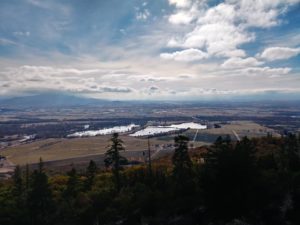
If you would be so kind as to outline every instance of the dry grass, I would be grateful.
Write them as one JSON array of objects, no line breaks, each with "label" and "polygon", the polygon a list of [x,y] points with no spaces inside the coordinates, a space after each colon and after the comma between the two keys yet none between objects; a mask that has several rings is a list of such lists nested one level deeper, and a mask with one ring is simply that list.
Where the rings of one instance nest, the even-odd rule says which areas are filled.
[{"label": "dry grass", "polygon": [[199,130],[199,134],[202,133],[221,135],[227,134],[232,135],[232,131],[234,130],[240,137],[246,136],[250,137],[254,137],[267,135],[268,132],[271,133],[276,136],[276,132],[273,130],[265,127],[253,122],[249,121],[235,121],[228,124],[224,125],[223,124],[221,128],[215,128],[204,130]]},{"label": "dry grass", "polygon": [[[38,162],[40,157],[42,157],[44,161],[58,160],[76,157],[80,157],[89,155],[105,153],[109,144],[109,140],[110,136],[99,136],[97,137],[80,138],[68,139],[52,139],[42,140],[30,143],[7,148],[1,151],[1,154],[8,157],[13,163],[21,165],[29,164]],[[147,149],[147,140],[126,136],[120,136],[124,143],[126,150],[139,151]],[[165,141],[161,141],[153,139],[151,141],[151,145],[169,143]]]},{"label": "dry grass", "polygon": [[[36,141],[32,143],[25,144],[7,148],[1,151],[1,155],[7,156],[13,163],[21,165],[29,164],[38,162],[40,157],[45,161],[59,160],[77,157],[81,157],[91,155],[100,154],[105,152],[109,143],[110,135],[102,136],[82,138],[66,139],[51,139]],[[267,134],[267,132],[274,132],[274,131],[253,122],[242,121],[238,121],[230,124],[224,125],[220,128],[215,129],[199,130],[199,134],[227,135],[226,134],[232,135],[232,129],[241,137],[245,136],[252,137],[262,136]],[[137,138],[124,135],[120,137],[124,142],[126,150],[135,151],[142,151],[147,149],[147,139]],[[154,149],[154,144],[162,144],[173,143],[173,138],[160,139],[156,138],[151,138],[151,148]],[[208,144],[204,142],[195,142],[194,145],[196,147]],[[187,132],[193,132],[192,136],[197,131],[193,130],[190,130]]]}]

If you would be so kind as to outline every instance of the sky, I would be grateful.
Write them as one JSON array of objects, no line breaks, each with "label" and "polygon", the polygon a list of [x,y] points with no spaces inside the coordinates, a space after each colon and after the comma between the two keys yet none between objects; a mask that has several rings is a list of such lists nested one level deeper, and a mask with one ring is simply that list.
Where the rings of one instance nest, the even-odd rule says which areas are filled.
[{"label": "sky", "polygon": [[265,96],[269,98],[300,96],[300,0],[227,0],[223,1],[213,0],[0,0],[0,97],[17,96],[46,92],[62,92],[103,99],[135,100],[176,100],[219,99],[252,96]]}]

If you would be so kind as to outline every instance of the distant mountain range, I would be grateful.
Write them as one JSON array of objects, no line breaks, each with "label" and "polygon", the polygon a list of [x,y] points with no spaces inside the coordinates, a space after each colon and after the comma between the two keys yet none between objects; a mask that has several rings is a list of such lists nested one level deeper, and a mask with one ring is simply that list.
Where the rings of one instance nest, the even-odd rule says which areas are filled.
[{"label": "distant mountain range", "polygon": [[0,108],[10,108],[14,109],[33,108],[41,108],[58,107],[56,108],[78,106],[76,107],[85,106],[126,106],[130,105],[132,106],[137,105],[141,106],[151,104],[162,104],[165,106],[168,104],[197,104],[209,106],[210,105],[226,105],[235,103],[240,104],[246,104],[258,102],[273,103],[271,104],[280,103],[286,103],[291,102],[294,104],[300,104],[300,95],[298,94],[265,93],[265,94],[250,95],[236,96],[220,96],[216,98],[209,99],[204,97],[200,98],[193,98],[189,100],[184,99],[180,100],[166,101],[168,100],[162,101],[143,100],[122,101],[99,99],[84,97],[68,93],[60,92],[53,92],[48,93],[41,93],[34,95],[25,95],[27,96],[5,98],[2,96],[0,96]]},{"label": "distant mountain range", "polygon": [[24,108],[45,108],[50,107],[81,106],[96,105],[107,104],[111,103],[110,101],[98,99],[88,98],[62,93],[41,93],[43,94],[32,95],[28,96],[16,97],[1,99],[0,100],[0,107]]}]

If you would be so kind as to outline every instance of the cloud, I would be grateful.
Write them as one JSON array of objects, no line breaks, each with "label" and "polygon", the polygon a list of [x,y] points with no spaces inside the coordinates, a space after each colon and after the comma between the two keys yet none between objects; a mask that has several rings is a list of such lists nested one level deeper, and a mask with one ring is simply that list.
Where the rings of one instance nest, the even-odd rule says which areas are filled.
[{"label": "cloud", "polygon": [[[155,78],[155,76],[147,75],[138,75],[124,67],[106,69],[96,68],[86,68],[86,69],[71,67],[66,68],[62,67],[24,65],[17,67],[6,67],[4,70],[0,71],[0,83],[7,84],[0,89],[0,94],[19,93],[47,91],[64,91],[73,93],[77,93],[93,97],[106,98],[131,99],[136,95],[143,97],[137,92],[136,87],[141,91],[143,87],[147,87],[147,94],[145,91],[144,95],[147,96],[150,89],[148,88],[149,82],[159,82],[163,80],[162,76]],[[142,85],[138,79],[146,78],[146,82]],[[158,93],[158,90],[154,90],[155,85],[150,91]]]},{"label": "cloud", "polygon": [[[194,26],[194,29],[181,37],[174,37],[169,40],[168,45],[170,47],[195,48],[206,50],[209,56],[228,57],[245,57],[245,52],[237,47],[243,44],[254,40],[255,36],[245,31],[243,28],[236,26],[235,22],[235,9],[233,5],[223,4],[223,3],[209,9],[203,13],[200,11],[193,10],[193,12],[197,12],[198,17],[197,22]],[[187,13],[181,13],[177,20],[185,23],[189,22],[195,18],[195,14]],[[174,23],[173,18],[178,15],[178,13],[170,16],[169,21]]]},{"label": "cloud", "polygon": [[271,48],[267,48],[260,54],[258,54],[258,57],[265,59],[269,61],[280,60],[284,59],[288,59],[297,55],[300,54],[300,48],[296,48],[278,47],[269,47]]},{"label": "cloud", "polygon": [[169,0],[169,4],[174,5],[178,8],[185,8],[190,6],[191,4],[191,0]]},{"label": "cloud", "polygon": [[159,82],[164,82],[170,79],[171,78],[166,77],[162,77],[162,76],[157,77],[149,75],[146,76],[142,75],[137,75],[139,76],[135,75],[137,76],[133,76],[127,77],[135,80],[139,80],[141,82],[152,82],[150,83]]},{"label": "cloud", "polygon": [[10,87],[10,84],[6,83],[4,84],[2,84],[1,87],[6,88]]},{"label": "cloud", "polygon": [[66,5],[58,3],[53,1],[37,0],[26,0],[27,2],[28,3],[36,7],[38,7],[44,9],[53,11],[57,11],[65,15],[69,15],[71,11],[71,8],[66,6]]},{"label": "cloud", "polygon": [[291,68],[286,67],[282,68],[278,68],[262,67],[248,67],[250,68],[246,68],[240,71],[246,75],[262,75],[267,76],[265,75],[272,76],[280,76],[288,74],[291,70]]},{"label": "cloud", "polygon": [[[188,96],[200,96],[205,93],[213,95],[230,93],[232,89],[240,93],[258,89],[299,88],[299,67],[296,60],[289,60],[276,64],[271,62],[274,58],[281,57],[289,58],[300,46],[297,22],[296,6],[292,9],[291,5],[300,1],[276,0],[228,0],[216,1],[198,0],[120,1],[120,7],[116,7],[110,0],[106,5],[97,0],[91,4],[80,2],[41,0],[21,0],[20,4],[15,5],[10,1],[0,3],[0,20],[4,22],[0,28],[0,83],[6,85],[0,89],[0,94],[36,90],[58,90],[76,92],[93,97],[115,99],[162,99],[168,96],[173,99]],[[272,46],[282,50],[271,57]],[[149,96],[149,92],[151,87],[159,88]],[[283,48],[289,48],[293,50],[283,51]],[[65,7],[62,11],[60,5]]]},{"label": "cloud", "polygon": [[150,87],[144,90],[144,93],[147,95],[153,96],[154,95],[158,96],[159,95],[164,94],[165,91],[161,90],[160,89],[159,87],[155,86],[150,86]]},{"label": "cloud", "polygon": [[[157,73],[146,75],[140,75],[129,69],[120,68],[119,70],[111,70],[95,68],[85,69],[73,67],[66,68],[62,67],[44,66],[24,66],[13,68],[6,68],[5,71],[0,72],[0,83],[6,84],[0,91],[1,94],[10,93],[17,93],[31,91],[43,91],[47,90],[56,91],[64,91],[86,95],[98,98],[121,99],[146,99],[151,98],[156,99],[168,99],[176,93],[176,99],[183,98],[190,96],[196,97],[204,95],[211,96],[217,95],[238,94],[238,92],[233,91],[237,89],[244,90],[251,90],[251,88],[267,88],[271,89],[283,86],[287,89],[291,88],[297,81],[291,82],[289,77],[286,82],[283,80],[291,70],[290,68],[253,67],[237,68],[228,69],[228,76],[225,75],[224,70],[217,66],[214,69],[210,68],[198,72],[190,70],[188,74],[176,70],[176,68],[171,68],[167,74],[172,74],[169,76],[163,75],[161,68],[158,64],[153,70]],[[275,75],[284,77],[278,77],[271,80],[268,78]],[[255,76],[255,79],[248,79],[247,76]],[[166,82],[160,82],[162,78]],[[145,82],[140,81],[145,78]],[[193,64],[188,67],[192,68]]]},{"label": "cloud", "polygon": [[160,54],[160,57],[163,59],[179,61],[188,62],[196,61],[200,60],[205,59],[208,57],[207,53],[204,52],[200,50],[192,48],[181,51],[177,51],[172,53],[164,53]]},{"label": "cloud", "polygon": [[2,38],[0,38],[0,46],[3,45],[1,46],[15,45],[16,45],[16,42],[13,41],[8,39]]},{"label": "cloud", "polygon": [[198,20],[198,23],[203,24],[211,24],[218,23],[221,21],[231,23],[235,21],[235,18],[236,14],[234,5],[221,3],[218,5],[207,10],[203,17],[200,16]]},{"label": "cloud", "polygon": [[259,0],[227,0],[226,2],[235,6],[236,21],[240,22],[243,26],[248,27],[255,27],[266,28],[278,25],[282,21],[278,20],[278,15],[285,13],[288,6],[293,5],[300,2],[299,0],[263,0],[265,1]]},{"label": "cloud", "polygon": [[30,32],[28,31],[16,31],[12,33],[17,36],[25,36],[29,37],[30,36]]},{"label": "cloud", "polygon": [[[4,81],[10,84],[9,88],[11,91],[18,90],[18,91],[25,90],[37,90],[41,89],[50,90],[76,90],[81,91],[87,89],[94,89],[93,86],[97,84],[94,78],[88,76],[94,76],[101,70],[97,69],[85,69],[69,68],[65,68],[46,66],[39,66],[23,65],[25,66],[6,68],[3,72],[2,70],[0,74],[3,80]],[[98,92],[103,91],[112,91],[115,89],[112,89],[103,88]],[[122,89],[119,88],[114,90],[119,91],[128,92],[128,90],[124,88]]]},{"label": "cloud", "polygon": [[221,66],[224,68],[237,68],[254,67],[259,66],[263,64],[264,63],[257,60],[257,59],[253,57],[243,58],[233,57],[235,58],[230,58],[225,61]]},{"label": "cloud", "polygon": [[188,75],[180,75],[179,78],[182,79],[190,79],[194,76]]},{"label": "cloud", "polygon": [[195,14],[190,12],[191,11],[180,11],[176,13],[171,15],[169,18],[169,22],[173,24],[188,24],[192,22],[196,17],[196,15]]},{"label": "cloud", "polygon": [[[169,16],[168,21],[173,24],[178,25],[182,24],[183,25],[187,25],[191,23],[196,20],[199,15],[200,11],[199,9],[200,5],[199,3],[195,4],[196,3],[192,4],[191,3],[191,7],[176,7],[178,8],[177,11]],[[189,6],[191,2],[188,2],[190,3],[186,6]]]},{"label": "cloud", "polygon": [[184,96],[193,96],[202,97],[207,96],[205,97],[212,96],[220,96],[236,94],[238,92],[235,90],[230,90],[215,88],[190,88],[190,89],[179,92],[175,92],[174,94],[179,94],[179,93]]},{"label": "cloud", "polygon": [[147,20],[150,16],[151,14],[148,9],[144,9],[141,11],[137,11],[136,14],[136,19],[139,20]]},{"label": "cloud", "polygon": [[256,37],[254,30],[249,31],[249,28],[257,27],[260,28],[269,28],[280,24],[279,16],[285,12],[288,6],[298,3],[300,0],[276,0],[272,1],[250,0],[227,0],[214,6],[209,8],[204,1],[184,1],[180,2],[173,0],[168,3],[176,6],[177,10],[169,16],[169,22],[176,25],[187,24],[191,24],[192,29],[182,35],[178,35],[169,39],[167,46],[173,48],[173,47],[186,48],[196,48],[208,53],[209,57],[246,57],[246,52],[240,47],[244,44],[255,41]]},{"label": "cloud", "polygon": [[132,89],[125,87],[100,87],[99,90],[101,92],[117,93],[128,93],[132,92]]},{"label": "cloud", "polygon": [[155,86],[152,86],[148,89],[151,91],[155,91],[159,90],[159,88]]},{"label": "cloud", "polygon": [[24,65],[14,70],[16,73],[20,75],[25,74],[39,75],[42,74],[46,76],[55,76],[71,74],[78,75],[83,75],[88,74],[95,73],[99,72],[99,69],[83,69],[85,70],[73,68],[64,68],[45,66],[38,66]]},{"label": "cloud", "polygon": [[209,55],[224,56],[231,57],[234,53],[236,57],[237,56],[244,56],[244,52],[241,50],[237,51],[239,45],[252,41],[255,38],[251,35],[248,35],[247,33],[231,24],[223,22],[207,24],[201,26],[197,26],[193,31],[187,34],[184,41],[182,45],[189,48],[193,47],[202,48],[206,48]]}]

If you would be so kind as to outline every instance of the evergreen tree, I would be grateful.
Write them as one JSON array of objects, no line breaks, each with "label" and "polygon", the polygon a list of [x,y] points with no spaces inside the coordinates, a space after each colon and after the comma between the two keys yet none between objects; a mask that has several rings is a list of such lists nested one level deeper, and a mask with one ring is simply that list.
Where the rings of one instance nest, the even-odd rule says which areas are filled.
[{"label": "evergreen tree", "polygon": [[90,190],[92,186],[94,183],[95,176],[98,168],[97,167],[96,163],[92,160],[91,160],[87,168],[86,177],[87,177],[85,185],[87,190]]},{"label": "evergreen tree", "polygon": [[245,216],[250,212],[255,212],[256,206],[260,204],[261,196],[257,182],[261,181],[259,175],[256,165],[255,150],[255,144],[246,137],[245,137],[234,146],[232,143],[219,140],[219,142],[212,146],[210,151],[205,154],[205,162],[202,177],[202,183],[206,205],[213,216],[216,216],[222,219],[228,220]]},{"label": "evergreen tree", "polygon": [[172,158],[173,168],[173,177],[175,181],[177,189],[177,191],[184,191],[184,189],[188,188],[192,188],[192,182],[191,178],[192,172],[192,162],[189,156],[188,151],[188,144],[189,138],[185,136],[181,135],[175,137],[174,142],[175,140],[175,151]]},{"label": "evergreen tree", "polygon": [[19,225],[26,224],[26,221],[27,223],[26,216],[27,212],[25,203],[26,192],[24,192],[24,186],[23,182],[22,173],[20,166],[16,166],[14,173],[12,177],[13,181],[13,186],[11,194],[14,206],[13,208],[14,210],[12,213],[14,218],[15,224],[21,224]]},{"label": "evergreen tree", "polygon": [[283,170],[288,171],[292,171],[297,172],[295,171],[300,171],[300,144],[299,140],[295,134],[288,134],[288,136],[284,138],[283,144],[282,145],[281,152],[282,164]]},{"label": "evergreen tree", "polygon": [[67,187],[65,191],[65,194],[66,198],[70,199],[71,198],[75,198],[77,195],[80,189],[80,185],[78,176],[77,172],[75,168],[73,168],[66,174],[68,174],[68,178]]},{"label": "evergreen tree", "polygon": [[120,155],[120,151],[124,151],[125,149],[123,146],[123,142],[119,137],[118,133],[114,133],[112,136],[111,140],[110,138],[111,144],[105,155],[105,156],[106,157],[104,161],[106,167],[112,167],[112,171],[114,176],[115,186],[116,184],[117,191],[120,191],[121,185],[120,179],[120,175],[121,165],[126,162],[127,162],[127,159]]},{"label": "evergreen tree", "polygon": [[19,165],[17,165],[14,171],[13,180],[14,183],[13,192],[16,197],[21,197],[23,192],[23,184],[22,173],[21,169]]},{"label": "evergreen tree", "polygon": [[29,180],[30,174],[29,166],[30,165],[26,164],[25,175],[25,187],[27,192],[29,188],[29,182],[30,184]]},{"label": "evergreen tree", "polygon": [[52,198],[52,194],[50,186],[48,182],[48,177],[44,171],[42,159],[40,159],[39,168],[38,170],[34,170],[30,178],[31,178],[30,189],[28,194],[27,203],[30,213],[31,224],[37,225],[38,224],[50,224],[51,219],[52,202],[53,204]]}]

